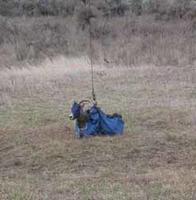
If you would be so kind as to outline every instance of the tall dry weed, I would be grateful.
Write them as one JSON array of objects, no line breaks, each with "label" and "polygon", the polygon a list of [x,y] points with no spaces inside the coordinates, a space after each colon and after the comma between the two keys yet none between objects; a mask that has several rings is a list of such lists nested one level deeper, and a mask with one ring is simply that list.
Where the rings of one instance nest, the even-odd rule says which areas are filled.
[{"label": "tall dry weed", "polygon": [[60,55],[71,56],[84,56],[89,55],[89,51],[93,51],[93,55],[94,61],[104,62],[107,64],[124,65],[128,66],[144,64],[167,65],[181,66],[184,65],[192,65],[195,61],[196,43],[195,45],[196,33],[195,22],[190,20],[157,21],[150,15],[137,17],[133,15],[128,15],[124,17],[117,17],[105,18],[99,17],[92,20],[91,34],[92,36],[93,49],[89,50],[89,35],[88,26],[83,30],[80,28],[76,17],[64,18],[51,17],[43,18],[16,18],[12,19],[8,18],[0,18],[1,27],[0,30],[0,50],[3,54],[0,58],[0,68],[15,65],[20,62],[31,63],[37,63],[42,60]]}]

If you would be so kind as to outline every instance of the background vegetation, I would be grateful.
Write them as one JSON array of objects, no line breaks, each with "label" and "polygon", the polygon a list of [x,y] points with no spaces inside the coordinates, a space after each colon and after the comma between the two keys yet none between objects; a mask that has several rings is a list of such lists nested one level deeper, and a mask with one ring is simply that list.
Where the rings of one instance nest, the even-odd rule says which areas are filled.
[{"label": "background vegetation", "polygon": [[[188,17],[190,18],[195,17],[195,0],[173,0],[171,1],[167,0],[165,1],[157,0],[102,0],[95,1],[91,1],[91,6],[95,9],[99,10],[103,16],[122,16],[126,14],[129,10],[137,15],[141,15],[145,13],[156,13],[160,15],[167,15],[166,17],[186,18]],[[89,0],[37,0],[15,0],[11,1],[7,0],[2,0],[0,4],[0,9],[1,15],[6,16],[43,16],[47,15],[54,16],[72,16],[77,13],[79,9],[89,4]]]},{"label": "background vegetation", "polygon": [[144,63],[151,63],[161,65],[181,65],[193,63],[195,59],[195,53],[196,21],[196,2],[193,0],[176,0],[170,1],[148,0],[144,1],[140,0],[125,1],[121,0],[95,1],[91,1],[91,8],[89,11],[88,1],[73,1],[51,0],[27,0],[29,1],[18,0],[10,1],[2,0],[0,3],[0,49],[1,57],[0,61],[1,67],[6,67],[22,62],[34,63],[49,57],[51,59],[57,55],[76,56],[87,55],[89,51],[89,47],[88,43],[89,37],[88,26],[88,18],[91,17],[93,44],[94,48],[93,53],[95,60],[100,61],[104,61],[115,64],[121,64],[129,66]]}]

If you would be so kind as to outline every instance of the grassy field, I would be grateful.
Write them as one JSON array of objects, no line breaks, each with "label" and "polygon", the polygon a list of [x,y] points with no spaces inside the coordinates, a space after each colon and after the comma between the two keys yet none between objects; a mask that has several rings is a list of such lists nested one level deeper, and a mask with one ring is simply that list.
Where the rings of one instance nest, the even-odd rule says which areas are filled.
[{"label": "grassy field", "polygon": [[62,199],[77,200],[99,200],[103,199],[108,200],[192,200],[196,199],[196,83],[196,65],[174,66],[139,65],[134,67],[116,66],[104,66],[100,64],[95,64],[95,84],[99,106],[108,113],[117,112],[122,114],[126,122],[126,131],[122,137],[99,137],[79,140],[74,137],[73,124],[68,119],[69,110],[73,99],[78,100],[91,96],[90,83],[90,68],[87,57],[71,58],[58,57],[52,60],[47,60],[38,66],[25,66],[25,68],[3,68],[0,72],[0,200],[58,200]]}]

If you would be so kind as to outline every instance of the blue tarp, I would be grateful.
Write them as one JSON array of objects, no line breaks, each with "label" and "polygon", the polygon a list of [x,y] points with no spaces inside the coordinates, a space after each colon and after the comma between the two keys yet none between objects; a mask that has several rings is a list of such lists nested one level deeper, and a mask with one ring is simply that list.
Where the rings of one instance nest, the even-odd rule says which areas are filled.
[{"label": "blue tarp", "polygon": [[117,114],[113,116],[108,115],[104,113],[101,109],[94,105],[91,108],[89,111],[89,119],[87,122],[85,127],[80,129],[76,121],[76,133],[77,137],[86,137],[100,135],[107,135],[111,136],[118,135],[122,135],[124,130],[124,122],[121,116]]}]

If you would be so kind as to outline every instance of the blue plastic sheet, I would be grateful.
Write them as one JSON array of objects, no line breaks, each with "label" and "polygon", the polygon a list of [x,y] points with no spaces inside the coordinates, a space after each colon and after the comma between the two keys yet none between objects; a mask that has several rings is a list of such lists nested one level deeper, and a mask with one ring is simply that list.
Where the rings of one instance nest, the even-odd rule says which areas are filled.
[{"label": "blue plastic sheet", "polygon": [[79,127],[76,120],[76,124],[75,129],[77,137],[87,137],[99,135],[110,135],[108,136],[122,135],[124,130],[124,122],[121,116],[116,114],[117,115],[112,116],[105,114],[101,109],[94,105],[89,111],[89,119],[86,124],[83,128],[79,128]]}]

